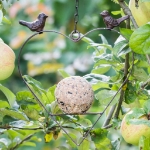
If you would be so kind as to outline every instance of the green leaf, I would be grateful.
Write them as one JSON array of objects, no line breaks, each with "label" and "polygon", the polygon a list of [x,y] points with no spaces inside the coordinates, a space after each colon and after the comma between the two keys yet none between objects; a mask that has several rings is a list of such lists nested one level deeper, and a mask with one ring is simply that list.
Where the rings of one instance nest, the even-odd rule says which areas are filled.
[{"label": "green leaf", "polygon": [[26,81],[35,94],[38,98],[39,100],[40,98],[40,100],[43,105],[43,107],[45,103],[49,101],[49,100],[46,94],[47,93],[45,89],[43,88],[41,83],[38,81],[27,75],[23,76],[23,77]]},{"label": "green leaf", "polygon": [[46,107],[49,107],[51,111],[52,114],[55,114],[60,110],[58,106],[57,101],[54,101],[50,104],[46,105]]},{"label": "green leaf", "polygon": [[112,0],[113,2],[118,4],[118,0]]},{"label": "green leaf", "polygon": [[136,53],[141,54],[150,54],[150,25],[148,22],[146,25],[142,26],[135,30],[131,36],[129,43],[130,48]]},{"label": "green leaf", "polygon": [[95,143],[100,143],[100,141],[105,139],[106,138],[107,138],[108,131],[105,129],[97,128],[91,131],[92,135],[92,139],[94,142]]},{"label": "green leaf", "polygon": [[121,111],[122,115],[123,115],[130,111],[130,108],[127,108],[122,105],[121,107]]},{"label": "green leaf", "polygon": [[27,75],[24,75],[23,77],[26,81],[27,83],[33,86],[35,90],[39,91],[40,89],[41,92],[45,92],[44,88],[43,88],[41,83],[38,81]]},{"label": "green leaf", "polygon": [[147,100],[144,104],[143,108],[146,113],[146,114],[150,114],[150,100]]},{"label": "green leaf", "polygon": [[16,95],[17,103],[18,101],[19,105],[33,105],[37,104],[37,103],[32,93],[28,91],[19,91]]},{"label": "green leaf", "polygon": [[11,25],[11,21],[4,16],[2,20],[3,22],[8,24]]},{"label": "green leaf", "polygon": [[[11,143],[10,139],[7,138],[0,138],[0,149],[2,145],[2,148],[7,148],[10,143]],[[6,149],[4,149],[4,150],[6,150]],[[2,149],[3,150],[3,149]]]},{"label": "green leaf", "polygon": [[133,67],[132,76],[139,81],[144,81],[144,82],[148,80],[150,77],[148,73],[149,72],[145,72],[147,71],[143,68],[140,68],[136,66]]},{"label": "green leaf", "polygon": [[101,34],[98,35],[100,36],[103,43],[103,44],[107,44],[108,46],[108,42],[106,38]]},{"label": "green leaf", "polygon": [[7,99],[11,108],[18,108],[18,104],[16,102],[16,97],[9,89],[5,87],[0,84],[0,90],[3,92]]},{"label": "green leaf", "polygon": [[29,120],[26,115],[18,110],[17,111],[15,110],[11,110],[3,108],[0,108],[0,114],[3,115],[7,115],[19,120],[22,120],[29,121]]},{"label": "green leaf", "polygon": [[121,139],[120,141],[119,137],[117,140],[111,141],[113,149],[112,147],[112,150],[120,150]]},{"label": "green leaf", "polygon": [[121,120],[116,118],[112,119],[113,128],[118,129],[120,128],[121,124]]},{"label": "green leaf", "polygon": [[129,114],[127,114],[126,118],[126,122],[128,119],[133,119],[134,118],[138,119],[139,118],[145,114],[144,110],[140,108],[133,108],[132,111],[131,110]]},{"label": "green leaf", "polygon": [[92,89],[95,91],[100,89],[103,88],[110,89],[109,84],[110,83],[99,82],[96,84],[92,85]]},{"label": "green leaf", "polygon": [[107,130],[98,128],[99,129],[96,129],[92,130],[91,137],[93,142],[94,142],[97,149],[99,150],[103,149],[101,150],[108,150],[112,149],[112,146],[110,141],[107,137],[108,131]]},{"label": "green leaf", "polygon": [[7,132],[11,140],[14,140],[15,137],[19,137],[21,141],[21,137],[22,139],[24,136],[25,135],[18,133],[20,132],[15,131],[12,129],[8,130]]},{"label": "green leaf", "polygon": [[123,37],[124,37],[128,40],[129,40],[133,32],[133,30],[125,28],[120,28],[120,31]]},{"label": "green leaf", "polygon": [[113,51],[114,55],[119,56],[120,56],[120,54],[124,48],[128,45],[128,42],[126,40],[122,40],[124,41],[121,41],[115,44],[114,49],[113,47]]},{"label": "green leaf", "polygon": [[[68,115],[64,115],[60,117],[64,119],[62,120],[65,122],[71,121],[73,123],[78,122],[78,120],[76,116]],[[78,128],[78,127],[77,126],[77,128]]]},{"label": "green leaf", "polygon": [[25,141],[19,146],[23,147],[22,146],[35,147],[37,146],[35,143],[27,141]]},{"label": "green leaf", "polygon": [[59,146],[59,148],[58,146],[59,150],[68,150],[68,148],[64,146]]},{"label": "green leaf", "polygon": [[0,129],[0,134],[2,134],[6,131],[8,130],[6,129]]},{"label": "green leaf", "polygon": [[94,41],[87,37],[83,37],[82,40],[87,43],[90,44],[90,43],[94,43]]},{"label": "green leaf", "polygon": [[54,101],[55,99],[55,93],[56,85],[53,86],[48,89],[48,90],[46,94],[48,98],[50,103]]},{"label": "green leaf", "polygon": [[90,141],[86,139],[82,142],[82,143],[78,148],[78,150],[89,150],[90,148]]},{"label": "green leaf", "polygon": [[[117,91],[109,90],[104,90],[106,89],[99,91],[96,95],[96,97],[99,101],[101,105],[103,105],[107,106],[111,99],[113,98]],[[119,98],[119,96],[121,95],[117,94],[114,99],[112,103],[110,104],[113,105],[118,102]]]},{"label": "green leaf", "polygon": [[131,119],[133,120],[129,120],[129,124],[140,125],[140,124],[145,125],[150,127],[150,121],[149,120],[137,119]]},{"label": "green leaf", "polygon": [[99,82],[100,81],[104,82],[108,82],[110,79],[110,77],[103,75],[102,75],[91,73],[92,74],[88,74],[83,77],[91,83],[91,84],[95,84]]},{"label": "green leaf", "polygon": [[[121,14],[121,11],[111,11],[111,12],[113,15],[117,15]],[[113,1],[117,3],[119,2],[116,0],[111,0]]]},{"label": "green leaf", "polygon": [[10,107],[8,103],[9,102],[3,101],[0,100],[0,108],[5,108],[5,107],[9,108]]},{"label": "green leaf", "polygon": [[66,143],[70,145],[72,148],[76,148],[76,144],[69,138],[71,137],[76,143],[77,141],[77,139],[76,135],[72,133],[68,133],[70,137],[67,137],[69,136],[64,133],[63,135],[64,135],[67,140]]},{"label": "green leaf", "polygon": [[66,70],[60,69],[58,71],[63,78],[71,77],[70,76],[67,72],[64,71]]},{"label": "green leaf", "polygon": [[103,47],[104,47],[112,51],[113,49],[111,45],[105,44],[94,43],[90,43],[90,47],[89,45],[88,48],[91,47],[100,47],[98,46]]},{"label": "green leaf", "polygon": [[92,124],[90,120],[82,118],[81,119],[77,119],[75,120],[74,118],[74,121],[71,117],[71,119],[68,119],[72,122],[77,123],[80,125],[76,127],[75,126],[75,130],[76,130],[80,132],[84,132],[82,131],[87,132],[92,126]]},{"label": "green leaf", "polygon": [[142,124],[149,126],[150,126],[150,124],[149,120],[146,120],[139,117],[141,117],[145,115],[146,114],[144,110],[140,108],[133,108],[132,111],[129,112],[126,116],[126,120],[125,121],[129,124],[133,124],[137,125]]},{"label": "green leaf", "polygon": [[129,83],[128,82],[127,87],[125,91],[125,103],[129,104],[134,102],[137,98],[137,94],[136,93],[137,89],[136,89],[135,85],[133,85]]},{"label": "green leaf", "polygon": [[96,144],[96,148],[100,150],[102,149],[103,150],[108,150],[112,149],[112,145],[110,140],[107,138],[106,139]]},{"label": "green leaf", "polygon": [[92,73],[100,74],[104,74],[104,73],[108,72],[111,67],[111,65],[107,64],[102,64],[100,65],[95,67],[92,71]]},{"label": "green leaf", "polygon": [[82,118],[83,119],[78,120],[78,123],[84,127],[84,128],[88,128],[92,126],[92,122],[90,120]]},{"label": "green leaf", "polygon": [[[5,144],[6,139],[4,142],[4,139],[0,139],[0,149],[3,150],[8,150],[7,146]],[[1,141],[2,141],[2,142],[1,143]]]},{"label": "green leaf", "polygon": [[16,121],[16,119],[10,116],[6,115],[0,115],[3,116],[2,119],[2,124],[6,125],[14,121]]},{"label": "green leaf", "polygon": [[[105,60],[103,61],[107,64],[108,63],[108,65],[111,60],[112,62],[112,54],[102,54],[98,56],[94,56],[93,59],[94,57],[94,61]],[[97,63],[99,64],[98,61]],[[108,61],[109,62],[107,62],[107,61]],[[95,63],[95,65],[96,65],[96,64]]]},{"label": "green leaf", "polygon": [[130,52],[131,52],[131,49],[129,48],[124,48],[126,49],[122,49],[122,50],[118,52],[118,57],[123,56],[121,55],[125,55]]},{"label": "green leaf", "polygon": [[142,136],[139,141],[139,149],[146,150],[150,150],[150,137],[146,137]]},{"label": "green leaf", "polygon": [[[33,128],[37,128],[41,127],[41,124],[37,121],[32,122],[34,121],[32,121],[28,122],[30,121],[19,120],[18,121],[14,121],[9,123],[10,126],[18,128],[28,128],[32,129]],[[30,133],[32,132],[30,131],[29,131]],[[27,131],[26,132],[27,134]]]},{"label": "green leaf", "polygon": [[24,112],[27,116],[29,118],[33,120],[39,120],[37,119],[41,116],[39,116],[39,112],[33,108],[32,109],[30,108],[26,108],[24,111]]}]

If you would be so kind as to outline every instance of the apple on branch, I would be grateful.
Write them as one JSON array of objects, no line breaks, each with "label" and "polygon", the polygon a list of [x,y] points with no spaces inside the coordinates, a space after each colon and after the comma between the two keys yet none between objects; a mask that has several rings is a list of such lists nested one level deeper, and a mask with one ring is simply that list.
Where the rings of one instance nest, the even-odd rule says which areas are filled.
[{"label": "apple on branch", "polygon": [[138,145],[141,137],[144,136],[145,138],[149,138],[150,136],[150,123],[148,115],[145,113],[144,109],[138,108],[136,108],[132,110],[125,115],[122,121],[120,130],[122,135],[122,136],[127,143],[135,145]]},{"label": "apple on branch", "polygon": [[140,26],[141,26],[149,22],[150,20],[150,2],[146,1],[148,2],[139,2],[139,6],[137,9],[135,6],[135,0],[130,0],[129,3],[129,7],[132,13],[132,14],[136,21],[139,27]]},{"label": "apple on branch", "polygon": [[15,59],[15,55],[13,51],[8,45],[1,41],[0,44],[0,80],[3,80],[9,77],[12,73],[14,69],[15,65],[14,66]]}]

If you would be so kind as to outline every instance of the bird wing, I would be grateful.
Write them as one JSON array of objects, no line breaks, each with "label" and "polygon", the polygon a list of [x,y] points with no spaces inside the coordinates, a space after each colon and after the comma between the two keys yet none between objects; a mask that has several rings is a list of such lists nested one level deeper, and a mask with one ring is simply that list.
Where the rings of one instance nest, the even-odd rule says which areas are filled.
[{"label": "bird wing", "polygon": [[42,23],[43,22],[39,20],[35,20],[32,24],[32,27],[30,27],[34,30],[35,30],[40,27],[41,27]]},{"label": "bird wing", "polygon": [[105,19],[106,24],[108,24],[114,26],[118,26],[118,24],[117,20],[111,17],[112,16],[109,16],[105,17]]}]

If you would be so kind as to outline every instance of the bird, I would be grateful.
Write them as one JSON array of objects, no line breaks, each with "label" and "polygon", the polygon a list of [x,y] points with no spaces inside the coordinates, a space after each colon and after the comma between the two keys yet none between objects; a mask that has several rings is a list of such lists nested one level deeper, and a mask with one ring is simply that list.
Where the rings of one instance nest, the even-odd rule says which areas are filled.
[{"label": "bird", "polygon": [[103,17],[103,20],[106,26],[109,30],[113,29],[115,27],[119,26],[121,22],[122,22],[127,19],[129,19],[129,15],[127,15],[117,19],[115,19],[111,16],[110,15],[108,11],[106,10],[105,10],[99,14]]},{"label": "bird", "polygon": [[35,21],[31,22],[27,22],[23,20],[20,20],[19,23],[20,24],[27,27],[32,31],[41,32],[42,34],[41,30],[42,32],[45,25],[46,19],[48,16],[46,14],[42,13],[40,13]]}]

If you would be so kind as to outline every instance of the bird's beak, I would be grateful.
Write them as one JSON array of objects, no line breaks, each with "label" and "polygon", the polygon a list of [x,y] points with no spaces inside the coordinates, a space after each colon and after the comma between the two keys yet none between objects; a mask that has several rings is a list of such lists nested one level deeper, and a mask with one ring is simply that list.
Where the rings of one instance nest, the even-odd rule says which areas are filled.
[{"label": "bird's beak", "polygon": [[49,16],[45,15],[46,18]]}]

